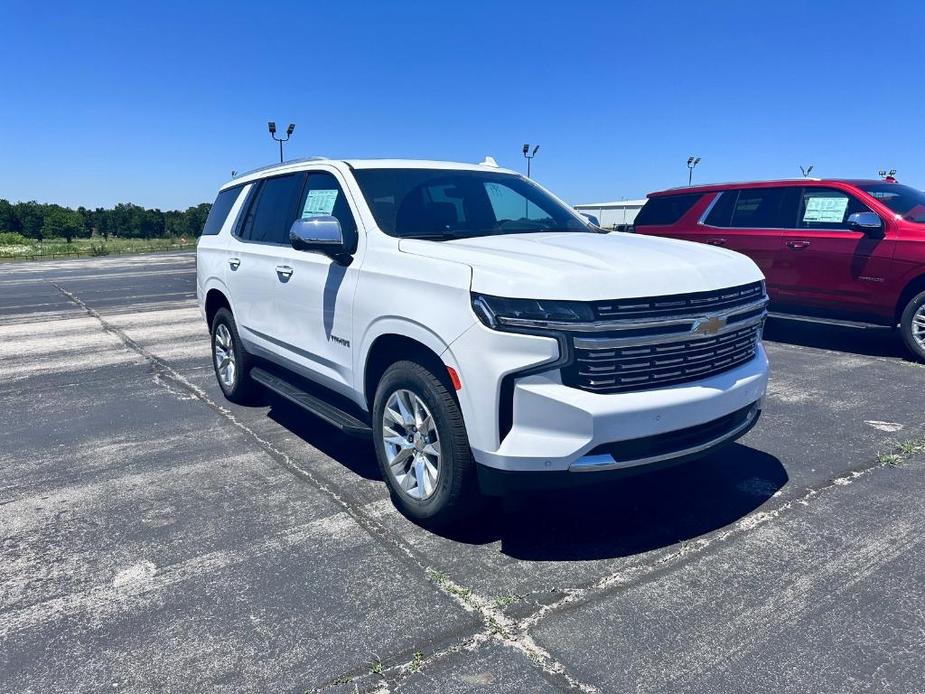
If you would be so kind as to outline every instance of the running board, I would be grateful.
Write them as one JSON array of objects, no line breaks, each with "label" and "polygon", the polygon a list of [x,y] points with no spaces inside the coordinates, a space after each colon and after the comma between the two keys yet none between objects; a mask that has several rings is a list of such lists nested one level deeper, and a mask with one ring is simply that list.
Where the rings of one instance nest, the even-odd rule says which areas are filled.
[{"label": "running board", "polygon": [[372,431],[369,425],[333,404],[307,392],[298,386],[259,367],[253,367],[250,372],[250,376],[253,380],[279,396],[308,411],[347,434],[354,436],[371,438]]},{"label": "running board", "polygon": [[837,326],[864,330],[871,329],[891,330],[891,326],[874,323],[844,320],[777,312],[768,312],[768,317],[785,320]]}]

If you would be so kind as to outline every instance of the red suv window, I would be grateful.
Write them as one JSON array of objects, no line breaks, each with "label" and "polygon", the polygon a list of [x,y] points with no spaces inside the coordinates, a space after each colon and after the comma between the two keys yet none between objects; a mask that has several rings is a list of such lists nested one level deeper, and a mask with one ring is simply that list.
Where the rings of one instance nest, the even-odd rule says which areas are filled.
[{"label": "red suv window", "polygon": [[726,228],[792,228],[796,219],[797,187],[775,187],[773,188],[751,188],[723,191],[705,220],[708,225]]},{"label": "red suv window", "polygon": [[650,198],[639,212],[634,222],[635,225],[669,225],[676,222],[702,197],[701,193],[692,194],[688,193],[677,195],[661,195]]}]

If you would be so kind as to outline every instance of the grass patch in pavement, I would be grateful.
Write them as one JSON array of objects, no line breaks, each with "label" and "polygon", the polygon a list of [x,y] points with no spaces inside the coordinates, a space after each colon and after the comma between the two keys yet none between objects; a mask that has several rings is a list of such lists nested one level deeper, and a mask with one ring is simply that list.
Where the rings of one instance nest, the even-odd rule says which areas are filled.
[{"label": "grass patch in pavement", "polygon": [[899,465],[920,454],[925,453],[925,436],[895,443],[890,451],[879,453],[876,460],[881,464],[893,467]]}]

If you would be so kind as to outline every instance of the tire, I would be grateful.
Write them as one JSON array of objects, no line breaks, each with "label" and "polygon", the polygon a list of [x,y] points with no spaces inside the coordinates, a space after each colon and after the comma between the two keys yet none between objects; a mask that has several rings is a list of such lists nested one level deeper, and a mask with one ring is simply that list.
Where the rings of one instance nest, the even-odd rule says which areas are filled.
[{"label": "tire", "polygon": [[900,329],[905,344],[918,361],[925,362],[925,290],[912,298],[906,306],[901,316]]},{"label": "tire", "polygon": [[225,397],[232,402],[239,404],[248,404],[254,402],[258,393],[258,385],[248,377],[253,360],[244,348],[237,331],[233,315],[229,309],[223,307],[217,310],[212,322],[211,330],[212,362],[217,381]]},{"label": "tire", "polygon": [[[481,507],[475,466],[458,402],[445,383],[430,370],[417,362],[399,361],[388,368],[379,383],[374,400],[373,413],[374,444],[381,473],[388,486],[393,502],[399,510],[416,522],[433,528],[454,526]],[[428,412],[433,426],[432,430],[427,426]],[[439,455],[436,460],[433,454],[435,447]],[[404,443],[395,443],[403,437]]]}]

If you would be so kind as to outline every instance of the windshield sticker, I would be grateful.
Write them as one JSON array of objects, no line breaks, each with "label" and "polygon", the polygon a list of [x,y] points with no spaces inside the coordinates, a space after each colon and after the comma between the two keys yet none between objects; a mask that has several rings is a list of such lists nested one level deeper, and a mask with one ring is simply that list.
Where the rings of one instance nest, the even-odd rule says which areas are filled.
[{"label": "windshield sticker", "polygon": [[322,189],[320,190],[309,190],[302,214],[302,219],[305,219],[317,216],[331,216],[339,191],[336,189]]},{"label": "windshield sticker", "polygon": [[806,199],[803,220],[804,223],[842,223],[844,218],[848,203],[848,198],[844,196],[832,197],[834,196],[813,197],[811,196]]}]

